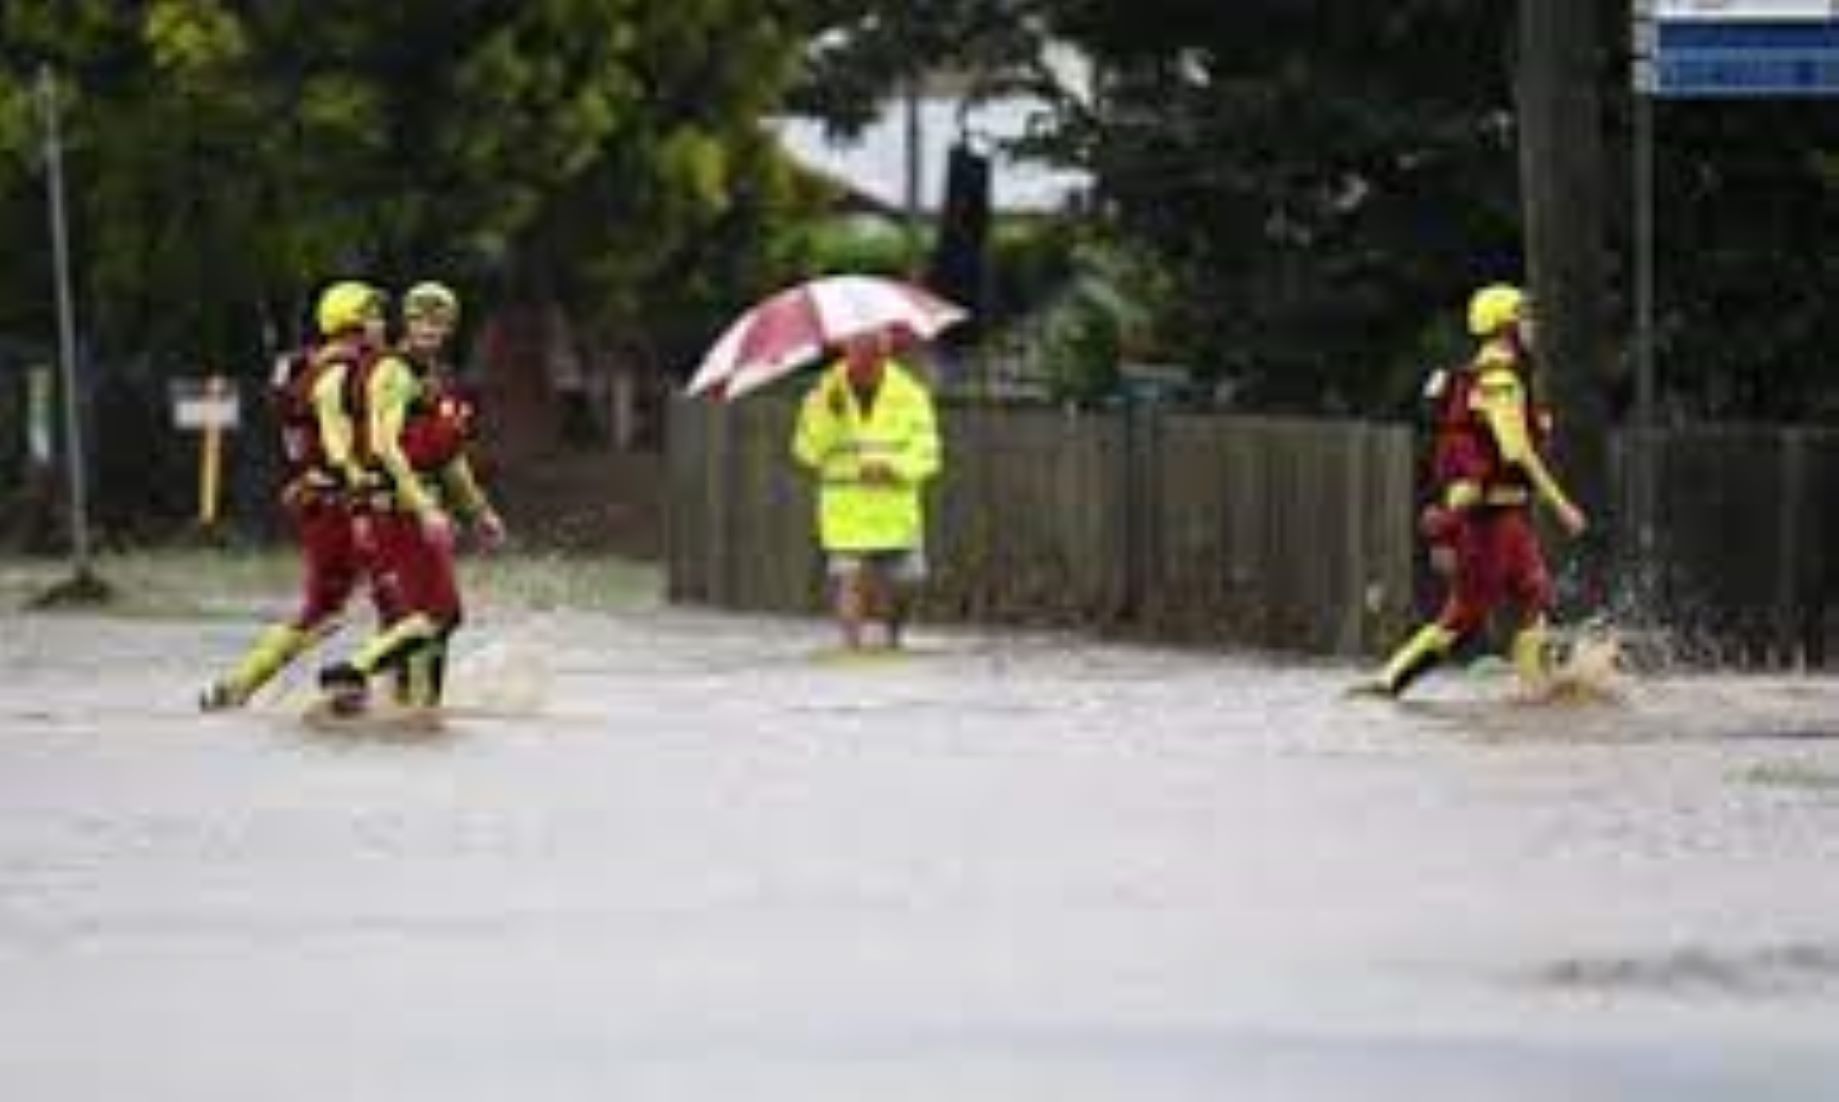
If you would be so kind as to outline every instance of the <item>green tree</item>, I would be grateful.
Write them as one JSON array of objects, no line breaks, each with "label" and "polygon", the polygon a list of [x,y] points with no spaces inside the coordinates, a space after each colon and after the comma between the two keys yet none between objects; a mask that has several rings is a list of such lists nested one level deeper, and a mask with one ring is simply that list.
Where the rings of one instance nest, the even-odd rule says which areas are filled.
[{"label": "green tree", "polygon": [[1076,117],[1064,137],[1066,151],[1094,168],[1122,233],[1149,244],[1170,264],[1183,291],[1168,321],[1172,339],[1201,375],[1230,377],[1243,399],[1263,406],[1382,409],[1416,390],[1402,378],[1428,366],[1401,362],[1402,350],[1419,346],[1426,321],[1454,310],[1466,286],[1481,278],[1518,273],[1512,133],[1505,116],[1504,31],[1487,14],[1429,0],[1383,5],[1304,5],[1266,0],[1224,6],[1169,0],[1081,0],[1064,4],[1059,27],[1100,59],[1104,79],[1095,108]]},{"label": "green tree", "polygon": [[[53,63],[70,84],[67,119],[87,329],[107,355],[145,354],[194,364],[250,362],[264,329],[289,337],[315,287],[329,278],[358,272],[391,283],[433,272],[514,294],[532,288],[634,320],[754,289],[764,248],[752,230],[791,199],[787,171],[758,125],[792,75],[798,30],[777,6],[752,0],[531,0],[527,3],[335,0],[153,0],[149,3],[16,0],[0,17],[0,141],[6,142],[0,213],[24,220],[32,206],[34,128],[20,110],[21,90],[37,62]],[[658,278],[692,262],[695,280]]]},{"label": "green tree", "polygon": [[[1101,227],[1160,259],[1177,289],[1161,322],[1162,339],[1204,375],[1230,376],[1246,402],[1297,408],[1406,409],[1428,349],[1459,355],[1461,299],[1476,282],[1526,275],[1525,229],[1540,240],[1555,347],[1577,388],[1564,397],[1592,421],[1622,413],[1629,379],[1617,336],[1626,331],[1628,211],[1622,188],[1628,100],[1626,6],[1405,0],[1379,5],[1295,0],[1023,0],[1000,6],[965,0],[909,5],[887,0],[824,0],[808,107],[850,126],[914,56],[947,68],[984,62],[1051,92],[1039,51],[1049,38],[1077,44],[1099,67],[1095,97],[1058,96],[1059,125],[1032,149],[1052,159],[1089,168],[1101,183]],[[1663,103],[1660,116],[1659,354],[1663,400],[1693,415],[1798,418],[1839,412],[1839,384],[1825,352],[1837,339],[1828,230],[1839,215],[1839,115],[1810,102]],[[1601,222],[1585,228],[1575,196],[1600,194]],[[906,28],[934,18],[951,33],[941,40]],[[1592,128],[1602,128],[1602,158],[1590,155]],[[1546,213],[1530,225],[1521,198]]]},{"label": "green tree", "polygon": [[[956,37],[922,43],[918,56],[996,74],[995,85],[1020,85],[1047,96],[1060,108],[1057,128],[1029,144],[1031,153],[1090,169],[1100,184],[1102,226],[1162,264],[1178,292],[1168,297],[1153,344],[1189,363],[1203,380],[1230,376],[1244,400],[1276,406],[1373,405],[1416,391],[1405,350],[1422,346],[1427,323],[1456,309],[1469,282],[1518,273],[1516,187],[1505,66],[1510,30],[1494,15],[1438,0],[1411,0],[1385,5],[1296,4],[1290,0],[1031,0],[1016,5],[950,0],[903,18],[940,17]],[[809,103],[848,124],[854,117],[847,97],[886,94],[903,4],[835,4],[830,64],[854,74]],[[1056,86],[1043,58],[1052,42],[1072,42],[1097,64],[1098,85],[1087,93]]]}]

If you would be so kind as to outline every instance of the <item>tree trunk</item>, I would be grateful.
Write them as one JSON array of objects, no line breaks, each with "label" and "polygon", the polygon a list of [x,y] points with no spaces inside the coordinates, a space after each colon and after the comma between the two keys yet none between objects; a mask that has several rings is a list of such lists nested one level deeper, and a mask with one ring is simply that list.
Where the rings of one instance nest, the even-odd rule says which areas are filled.
[{"label": "tree trunk", "polygon": [[1559,438],[1557,464],[1561,480],[1597,524],[1606,523],[1609,504],[1608,393],[1611,367],[1607,325],[1604,207],[1606,185],[1599,79],[1600,22],[1594,0],[1520,0],[1517,90],[1520,163],[1527,260],[1538,319],[1539,356],[1546,392],[1556,409]]}]

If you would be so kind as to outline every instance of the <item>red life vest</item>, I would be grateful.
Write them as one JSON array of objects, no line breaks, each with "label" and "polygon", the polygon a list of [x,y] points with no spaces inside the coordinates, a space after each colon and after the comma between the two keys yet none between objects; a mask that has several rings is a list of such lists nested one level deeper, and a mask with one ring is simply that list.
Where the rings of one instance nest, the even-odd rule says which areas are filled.
[{"label": "red life vest", "polygon": [[328,467],[313,397],[314,390],[328,370],[341,365],[347,370],[347,397],[351,377],[364,373],[374,355],[366,349],[335,345],[308,346],[279,358],[271,375],[269,392],[281,435],[284,464],[290,479],[310,474],[335,475]]},{"label": "red life vest", "polygon": [[426,399],[421,408],[413,409],[403,429],[400,445],[411,465],[418,471],[437,471],[461,456],[472,436],[473,405],[465,394],[438,376],[431,374],[423,379]]},{"label": "red life vest", "polygon": [[[473,405],[461,391],[446,382],[437,368],[399,349],[390,354],[411,368],[419,386],[407,409],[398,445],[411,467],[418,472],[436,472],[458,457],[472,437]],[[368,392],[371,374],[384,357],[375,355],[348,379],[348,393],[356,427],[357,453],[362,463],[371,465],[375,453],[370,445]]]},{"label": "red life vest", "polygon": [[1456,482],[1483,483],[1498,463],[1498,453],[1494,447],[1491,432],[1472,408],[1476,376],[1472,364],[1446,372],[1436,402],[1431,468],[1431,480],[1439,495]]},{"label": "red life vest", "polygon": [[[1530,482],[1520,469],[1503,461],[1493,430],[1474,401],[1476,387],[1484,371],[1501,369],[1494,363],[1485,366],[1478,360],[1446,374],[1436,399],[1435,433],[1430,474],[1439,499],[1452,484],[1465,481],[1481,489],[1484,501],[1507,503],[1516,497],[1530,500]],[[1534,448],[1544,454],[1550,435],[1552,418],[1549,410],[1529,399],[1526,414],[1528,431]],[[1524,378],[1517,361],[1512,370]]]}]

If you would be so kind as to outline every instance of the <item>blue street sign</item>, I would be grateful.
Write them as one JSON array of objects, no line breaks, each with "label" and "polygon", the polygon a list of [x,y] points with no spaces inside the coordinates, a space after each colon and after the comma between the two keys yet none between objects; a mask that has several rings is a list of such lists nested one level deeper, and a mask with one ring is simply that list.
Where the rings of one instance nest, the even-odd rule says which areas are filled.
[{"label": "blue street sign", "polygon": [[1839,96],[1839,19],[1829,7],[1822,18],[1757,18],[1753,15],[1717,17],[1704,15],[1670,18],[1664,12],[1648,26],[1637,26],[1636,82],[1639,89],[1657,96],[1685,98],[1794,97]]}]

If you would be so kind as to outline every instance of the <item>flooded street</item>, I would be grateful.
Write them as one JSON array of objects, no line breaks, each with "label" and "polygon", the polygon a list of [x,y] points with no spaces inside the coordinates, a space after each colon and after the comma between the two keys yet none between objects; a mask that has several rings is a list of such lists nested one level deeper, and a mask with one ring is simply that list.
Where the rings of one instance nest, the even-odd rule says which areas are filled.
[{"label": "flooded street", "polygon": [[486,610],[457,647],[454,719],[442,733],[309,730],[296,686],[239,715],[199,717],[193,694],[253,636],[252,617],[0,616],[0,1097],[25,1100],[852,1100],[1362,1100],[1831,1099],[1839,1079],[1839,684],[1830,679],[1682,677],[1635,682],[1621,704],[1513,705],[1499,679],[1452,674],[1410,706],[1340,700],[1353,667],[1113,645],[1058,636],[922,629],[906,659],[840,660],[822,623],[668,610],[646,601],[620,611]]}]

